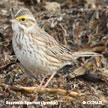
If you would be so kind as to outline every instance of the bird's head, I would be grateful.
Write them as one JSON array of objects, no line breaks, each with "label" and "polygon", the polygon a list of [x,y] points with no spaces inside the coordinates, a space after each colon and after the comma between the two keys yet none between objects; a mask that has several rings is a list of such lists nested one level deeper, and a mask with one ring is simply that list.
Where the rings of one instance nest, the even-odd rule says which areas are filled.
[{"label": "bird's head", "polygon": [[13,19],[9,21],[12,23],[12,27],[13,31],[19,31],[21,29],[25,31],[25,30],[28,31],[32,30],[34,27],[36,23],[36,22],[35,18],[29,10],[30,9],[22,8],[18,10],[16,14],[15,14]]}]

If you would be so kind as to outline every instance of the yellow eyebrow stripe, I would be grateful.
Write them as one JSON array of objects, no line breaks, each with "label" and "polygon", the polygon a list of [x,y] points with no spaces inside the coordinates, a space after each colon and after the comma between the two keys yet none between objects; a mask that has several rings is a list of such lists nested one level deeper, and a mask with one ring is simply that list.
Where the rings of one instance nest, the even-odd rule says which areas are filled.
[{"label": "yellow eyebrow stripe", "polygon": [[29,17],[26,16],[18,16],[20,17],[16,17],[16,19],[20,19],[25,18],[25,19]]}]

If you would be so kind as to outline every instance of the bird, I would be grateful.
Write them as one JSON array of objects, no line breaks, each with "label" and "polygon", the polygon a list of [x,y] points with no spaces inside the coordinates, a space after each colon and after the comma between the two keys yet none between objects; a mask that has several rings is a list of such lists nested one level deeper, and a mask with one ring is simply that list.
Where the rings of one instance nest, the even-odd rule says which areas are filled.
[{"label": "bird", "polygon": [[[13,32],[12,43],[13,49],[17,58],[26,70],[28,71],[34,76],[39,75],[37,74],[43,75],[43,78],[40,83],[39,87],[47,87],[49,83],[56,73],[63,67],[67,65],[71,65],[72,62],[80,57],[99,56],[99,54],[94,52],[89,52],[73,51],[70,49],[61,44],[57,41],[49,34],[43,30],[43,29],[38,26],[37,21],[32,13],[28,8],[23,8],[23,7],[19,9],[18,10],[14,15],[14,17],[10,20]],[[47,76],[50,76],[49,78],[43,86],[43,84]]]}]

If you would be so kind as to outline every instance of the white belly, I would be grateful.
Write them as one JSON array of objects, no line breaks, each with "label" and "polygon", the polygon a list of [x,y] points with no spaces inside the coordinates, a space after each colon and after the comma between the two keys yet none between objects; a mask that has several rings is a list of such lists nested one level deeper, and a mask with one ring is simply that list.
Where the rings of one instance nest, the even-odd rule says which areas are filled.
[{"label": "white belly", "polygon": [[[13,38],[13,45],[14,51],[16,55],[16,56],[23,66],[34,75],[38,74],[36,73],[41,74],[46,74],[51,70],[47,70],[49,69],[43,65],[40,60],[40,58],[43,58],[41,57],[40,57],[39,53],[36,53],[39,51],[38,47],[37,49],[35,45],[33,48],[33,44],[28,41],[27,40],[27,39],[25,35],[25,37],[26,39],[22,40],[22,43],[21,41],[19,42],[18,40],[18,43],[14,37]],[[18,45],[19,43],[20,47],[19,49]],[[31,47],[32,45],[32,49]]]}]

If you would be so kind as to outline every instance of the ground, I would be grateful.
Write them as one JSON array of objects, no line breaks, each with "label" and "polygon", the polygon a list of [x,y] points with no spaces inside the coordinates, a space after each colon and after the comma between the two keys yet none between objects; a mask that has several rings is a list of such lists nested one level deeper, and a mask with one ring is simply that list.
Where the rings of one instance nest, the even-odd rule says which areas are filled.
[{"label": "ground", "polygon": [[[108,47],[108,41],[107,43],[108,37],[108,1],[106,0],[64,0],[54,0],[54,3],[50,0],[2,0],[0,3],[0,107],[3,108],[51,108],[55,107],[56,108],[88,108],[86,107],[93,108],[107,108],[108,106]],[[43,88],[36,91],[36,82],[38,85],[41,79],[41,76],[37,76],[35,80],[33,78],[29,78],[24,72],[24,70],[21,66],[14,53],[12,45],[12,32],[11,25],[9,21],[11,17],[11,13],[12,9],[16,10],[16,9],[21,7],[25,7],[30,9],[34,15],[40,27],[50,34],[52,36],[61,44],[62,44],[73,51],[90,51],[95,52],[101,54],[101,56],[93,57],[83,57],[79,58],[76,62],[70,66],[65,67],[58,72],[50,83],[47,88]],[[21,105],[10,103],[8,102],[31,102],[32,105],[23,104]],[[33,104],[32,102],[37,102],[37,104]],[[50,102],[49,104],[46,102]]]}]

